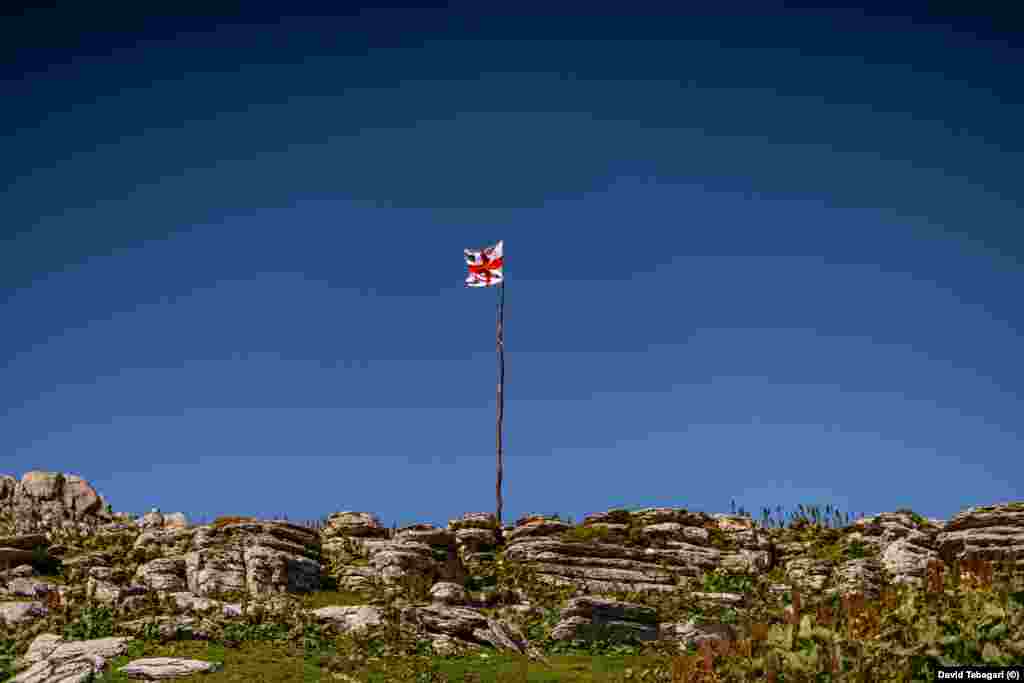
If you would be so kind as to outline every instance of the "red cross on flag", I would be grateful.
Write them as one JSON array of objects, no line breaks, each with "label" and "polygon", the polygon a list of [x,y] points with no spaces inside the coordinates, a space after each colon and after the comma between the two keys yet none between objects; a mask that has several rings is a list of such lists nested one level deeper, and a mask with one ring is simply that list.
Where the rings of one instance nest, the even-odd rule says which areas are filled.
[{"label": "red cross on flag", "polygon": [[503,282],[503,241],[499,241],[496,245],[479,250],[465,249],[464,253],[469,272],[465,281],[466,287],[484,287],[498,285]]}]

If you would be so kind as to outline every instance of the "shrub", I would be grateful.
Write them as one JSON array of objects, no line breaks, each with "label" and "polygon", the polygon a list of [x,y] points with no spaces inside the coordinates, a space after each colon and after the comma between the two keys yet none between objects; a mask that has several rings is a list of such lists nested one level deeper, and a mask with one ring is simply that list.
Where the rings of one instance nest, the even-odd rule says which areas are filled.
[{"label": "shrub", "polygon": [[91,604],[85,606],[76,616],[76,618],[65,625],[63,630],[66,640],[87,640],[112,636],[114,632],[114,621],[112,609],[108,606]]}]

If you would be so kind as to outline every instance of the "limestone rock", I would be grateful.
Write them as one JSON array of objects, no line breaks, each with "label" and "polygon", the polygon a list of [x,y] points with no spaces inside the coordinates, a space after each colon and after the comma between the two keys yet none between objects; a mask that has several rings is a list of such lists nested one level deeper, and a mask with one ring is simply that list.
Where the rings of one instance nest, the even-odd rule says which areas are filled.
[{"label": "limestone rock", "polygon": [[[87,527],[94,527],[108,519],[101,509],[100,497],[88,482],[76,475],[53,472],[32,471],[24,474],[8,496],[0,496],[0,505],[13,513],[16,534],[43,533],[61,528],[67,523],[76,524],[81,522]],[[7,492],[8,482],[3,488]]]},{"label": "limestone rock", "polygon": [[430,590],[430,594],[431,598],[435,603],[451,605],[464,605],[467,601],[467,594],[465,590],[461,585],[449,582],[440,582],[433,585]]},{"label": "limestone rock", "polygon": [[32,551],[8,547],[0,547],[0,570],[6,574],[10,567],[16,566],[22,563],[28,562],[35,558]]},{"label": "limestone rock", "polygon": [[50,612],[43,603],[38,601],[19,601],[15,602],[0,602],[0,623],[5,623],[9,625],[19,625],[45,616]]},{"label": "limestone rock", "polygon": [[320,534],[325,541],[332,538],[341,537],[364,538],[387,538],[388,530],[382,526],[378,518],[371,513],[365,512],[342,511],[334,513],[328,516],[325,527]]},{"label": "limestone rock", "polygon": [[70,582],[76,582],[87,576],[91,568],[96,567],[106,567],[110,565],[113,558],[109,553],[102,551],[94,551],[76,555],[72,557],[62,559],[62,565]]},{"label": "limestone rock", "polygon": [[402,621],[425,632],[427,638],[434,640],[439,636],[445,636],[471,646],[488,644],[500,650],[510,650],[523,654],[527,652],[527,642],[521,633],[514,627],[500,619],[492,619],[471,608],[437,605],[408,607],[402,610]]},{"label": "limestone rock", "polygon": [[137,524],[143,529],[164,529],[164,517],[162,513],[155,509],[150,512],[144,514]]},{"label": "limestone rock", "polygon": [[859,558],[844,562],[836,568],[834,576],[834,590],[844,596],[856,594],[862,594],[872,599],[876,599],[879,595],[884,580],[883,565],[875,558]]},{"label": "limestone rock", "polygon": [[385,623],[382,610],[376,607],[368,606],[327,606],[311,611],[319,619],[333,624],[343,633],[365,630],[369,628],[381,626]]},{"label": "limestone rock", "polygon": [[186,515],[181,512],[177,512],[173,513],[170,513],[164,516],[164,528],[167,530],[185,530],[188,526],[188,521]]},{"label": "limestone rock", "polygon": [[213,612],[218,611],[227,616],[232,616],[234,611],[229,609],[225,611],[225,605],[220,601],[197,596],[187,591],[179,591],[167,594],[174,602],[178,609],[200,613]]},{"label": "limestone rock", "polygon": [[112,582],[98,579],[90,578],[86,585],[86,596],[101,603],[113,605],[117,605],[128,597],[145,595],[148,591],[147,587],[139,585],[121,586]]},{"label": "limestone rock", "polygon": [[675,622],[663,623],[659,625],[659,640],[678,641],[681,649],[691,648],[705,641],[713,640],[720,641],[732,641],[736,639],[735,630],[728,624],[721,623],[711,620],[691,620],[687,622]]},{"label": "limestone rock", "polygon": [[168,557],[166,558],[159,558],[139,566],[134,577],[137,582],[155,591],[183,591],[187,588],[186,569],[186,563],[184,557]]},{"label": "limestone rock", "polygon": [[1024,566],[1024,502],[1013,502],[981,507],[972,507],[962,511],[949,520],[937,536],[936,545],[938,553],[946,563],[971,557],[993,560],[1003,560],[1013,563],[1019,568]]},{"label": "limestone rock", "polygon": [[134,620],[121,622],[120,627],[134,635],[142,635],[146,630],[155,628],[160,637],[164,639],[172,639],[179,637],[201,640],[209,640],[214,632],[212,625],[208,622],[195,617],[180,615],[159,615],[155,617],[149,616]]},{"label": "limestone rock", "polygon": [[192,593],[207,597],[215,597],[227,592],[246,591],[257,596],[288,592],[308,592],[320,586],[320,537],[312,530],[282,522],[242,522],[221,527],[199,527],[192,539],[192,550],[185,555],[187,586]]},{"label": "limestone rock", "polygon": [[367,539],[360,541],[369,569],[354,567],[345,571],[338,581],[344,585],[357,585],[373,579],[380,579],[384,584],[394,586],[405,580],[417,580],[429,585],[441,581],[463,584],[469,575],[459,555],[454,532],[429,525],[413,525],[398,530],[393,540]]},{"label": "limestone rock", "polygon": [[830,580],[834,567],[832,562],[810,558],[800,558],[791,560],[785,564],[785,575],[802,590],[815,592],[821,591]]},{"label": "limestone rock", "polygon": [[13,596],[36,598],[44,598],[49,593],[56,591],[56,586],[50,583],[27,577],[16,577],[7,581],[6,589],[9,594]]},{"label": "limestone rock", "polygon": [[64,642],[63,638],[55,634],[41,634],[35,638],[29,646],[28,650],[25,655],[18,660],[16,664],[17,668],[27,668],[45,659],[59,645]]},{"label": "limestone rock", "polygon": [[588,596],[571,599],[561,611],[560,620],[551,633],[551,637],[556,640],[612,640],[633,639],[646,641],[658,639],[657,612],[652,608],[637,604]]},{"label": "limestone rock", "polygon": [[189,550],[192,540],[196,533],[197,529],[187,529],[164,528],[146,530],[137,536],[133,543],[133,550],[141,551],[143,555],[147,552],[155,552],[165,556],[175,556],[182,555]]},{"label": "limestone rock", "polygon": [[213,673],[221,670],[222,666],[218,663],[199,660],[169,657],[155,657],[135,660],[120,668],[119,671],[130,678],[138,678],[148,680],[157,680],[184,677],[199,673]]},{"label": "limestone rock", "polygon": [[939,531],[940,527],[923,518],[916,518],[908,512],[899,512],[884,513],[856,520],[853,525],[860,532],[851,538],[862,540],[883,550],[885,546],[899,539],[905,539],[914,544],[925,547],[932,546]]},{"label": "limestone rock", "polygon": [[45,534],[34,533],[24,534],[0,536],[0,548],[11,548],[29,551],[41,546],[48,546],[49,542]]},{"label": "limestone rock", "polygon": [[34,568],[28,564],[22,564],[14,567],[4,573],[0,573],[0,584],[4,581],[16,578],[31,578],[35,573]]},{"label": "limestone rock", "polygon": [[454,531],[459,554],[464,564],[468,566],[474,563],[491,561],[497,544],[496,519],[493,513],[466,513],[461,518],[449,521],[447,529]]},{"label": "limestone rock", "polygon": [[937,553],[927,545],[915,542],[909,538],[901,538],[887,545],[881,555],[881,562],[885,569],[891,577],[893,583],[909,583],[919,586],[923,583],[929,561],[937,557]]},{"label": "limestone rock", "polygon": [[517,522],[516,526],[504,536],[506,543],[510,543],[517,540],[521,540],[525,538],[532,538],[550,536],[560,534],[572,528],[569,524],[557,520],[553,520],[541,517],[539,518],[535,517],[522,520],[521,524]]},{"label": "limestone rock", "polygon": [[448,529],[455,531],[466,529],[480,529],[493,531],[496,527],[496,518],[494,513],[486,512],[473,512],[463,514],[458,520],[449,520]]},{"label": "limestone rock", "polygon": [[36,661],[29,668],[12,678],[10,683],[84,683],[103,671],[108,660],[124,654],[127,650],[127,637],[113,637],[82,641],[66,642],[50,634],[38,636],[29,649]]},{"label": "limestone rock", "polygon": [[721,563],[721,553],[713,548],[681,543],[674,547],[663,549],[630,547],[607,543],[571,543],[548,538],[526,538],[512,540],[504,552],[507,559],[528,564],[538,572],[541,580],[578,585],[594,592],[603,592],[623,588],[627,590],[675,590],[680,581],[714,569]]}]

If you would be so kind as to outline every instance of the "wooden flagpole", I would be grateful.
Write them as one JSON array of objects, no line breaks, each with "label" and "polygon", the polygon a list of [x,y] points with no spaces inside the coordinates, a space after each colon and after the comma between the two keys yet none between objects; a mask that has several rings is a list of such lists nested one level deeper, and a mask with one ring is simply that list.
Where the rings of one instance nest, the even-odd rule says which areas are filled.
[{"label": "wooden flagpole", "polygon": [[503,542],[502,511],[503,451],[502,435],[504,406],[504,395],[503,391],[504,379],[503,309],[504,305],[504,280],[498,287],[497,322],[496,344],[498,361],[496,436],[497,456],[496,487],[496,536],[499,544]]}]

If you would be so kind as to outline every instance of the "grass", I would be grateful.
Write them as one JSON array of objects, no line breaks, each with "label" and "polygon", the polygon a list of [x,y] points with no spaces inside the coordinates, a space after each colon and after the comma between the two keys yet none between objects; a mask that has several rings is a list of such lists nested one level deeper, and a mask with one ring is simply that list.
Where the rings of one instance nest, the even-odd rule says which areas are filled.
[{"label": "grass", "polygon": [[[129,653],[114,660],[98,681],[128,681],[117,669],[135,658],[164,656],[192,658],[222,663],[224,670],[198,678],[205,682],[355,681],[425,683],[447,681],[549,681],[584,682],[668,681],[925,680],[938,664],[1024,664],[1024,609],[1024,581],[1004,566],[972,560],[956,567],[932,567],[925,587],[887,586],[876,601],[861,596],[827,599],[795,589],[776,595],[767,588],[786,579],[780,567],[757,577],[720,571],[706,573],[670,594],[615,592],[607,596],[655,607],[662,622],[708,619],[733,624],[740,638],[726,649],[708,645],[683,653],[668,643],[640,643],[611,638],[592,642],[559,642],[549,638],[560,608],[573,589],[539,583],[533,568],[508,561],[499,548],[494,562],[474,571],[467,588],[523,589],[540,614],[512,618],[544,656],[543,662],[486,648],[447,657],[434,656],[427,642],[389,625],[359,634],[340,634],[300,611],[326,606],[375,604],[393,619],[403,603],[425,601],[429,586],[408,580],[395,593],[374,582],[364,591],[337,590],[333,581],[324,581],[325,589],[294,598],[295,608],[280,615],[253,615],[229,620],[216,617],[212,641],[163,639],[152,629],[130,643]],[[849,519],[828,507],[824,513],[815,506],[799,506],[797,514],[757,525],[778,541],[804,540],[813,543],[808,554],[840,561],[873,554],[874,548],[848,541]],[[21,654],[37,632],[53,632],[81,640],[122,633],[119,615],[95,604],[78,604],[42,620],[31,631],[0,628],[0,681],[15,653]],[[714,605],[693,596],[692,592],[744,594],[747,606]],[[576,527],[566,536],[580,542],[609,541],[606,527]],[[615,542],[643,544],[644,538],[631,532],[629,511],[612,517],[627,523],[627,532],[615,534]],[[125,548],[117,539],[82,539],[82,548]],[[712,535],[712,543],[727,543],[726,537]],[[481,610],[496,617],[498,607]]]},{"label": "grass", "polygon": [[[136,641],[131,644],[127,654],[111,660],[109,670],[95,679],[97,683],[126,683],[133,680],[117,670],[133,660],[146,657],[179,657],[219,663],[223,666],[220,671],[200,676],[204,683],[249,683],[255,681],[271,683],[290,683],[300,681],[337,681],[329,667],[333,651],[329,649],[308,652],[273,643],[249,643],[233,648],[214,643],[184,640],[165,644]],[[657,664],[657,660],[648,657],[632,655],[612,655],[597,657],[586,653],[559,655],[549,658],[549,667],[540,667],[525,657],[507,654],[485,653],[479,655],[444,659],[438,658],[425,663],[423,680],[448,681],[512,682],[525,681],[549,682],[574,681],[581,683],[623,681],[627,672],[638,672]],[[393,683],[393,674],[387,667],[370,664],[355,680],[370,683]]]}]

